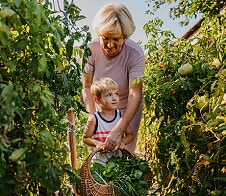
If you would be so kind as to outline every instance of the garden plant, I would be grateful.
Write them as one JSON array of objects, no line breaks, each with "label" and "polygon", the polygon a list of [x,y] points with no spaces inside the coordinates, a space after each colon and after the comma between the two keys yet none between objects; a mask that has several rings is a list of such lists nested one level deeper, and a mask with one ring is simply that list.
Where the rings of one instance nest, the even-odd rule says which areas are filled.
[{"label": "garden plant", "polygon": [[[146,33],[150,38],[145,47],[147,54],[144,84],[145,108],[143,114],[143,128],[140,133],[141,149],[144,148],[144,155],[149,161],[158,184],[158,189],[154,192],[163,195],[225,195],[226,185],[226,115],[226,50],[226,19],[225,14],[219,14],[225,5],[224,1],[193,1],[189,3],[188,1],[177,1],[176,6],[171,8],[171,16],[178,17],[184,15],[188,18],[195,15],[199,12],[203,13],[203,21],[197,35],[190,39],[181,38],[177,39],[171,31],[162,31],[163,21],[157,18],[145,24],[144,29]],[[163,4],[173,2],[169,1],[155,1],[154,10]],[[188,19],[181,22],[187,24]]]},{"label": "garden plant", "polygon": [[[80,101],[81,83],[80,79],[82,67],[78,62],[77,56],[85,59],[85,55],[90,53],[85,44],[90,40],[91,35],[87,26],[77,28],[77,21],[82,20],[85,16],[80,15],[80,9],[73,2],[63,1],[54,1],[51,4],[49,1],[23,0],[1,0],[0,5],[0,142],[0,189],[1,195],[51,195],[58,191],[63,195],[71,195],[71,186],[80,183],[80,177],[77,170],[71,167],[69,163],[69,159],[67,141],[67,134],[65,117],[69,108],[73,108],[77,111],[75,119],[80,118],[82,123],[83,117],[80,117],[83,107]],[[79,40],[83,43],[79,48],[73,47]],[[79,128],[76,130],[79,135],[80,130]],[[79,152],[84,148],[78,148]],[[81,141],[78,140],[78,147]],[[82,54],[82,50],[87,52]]]},{"label": "garden plant", "polygon": [[[57,193],[61,195],[73,195],[72,186],[80,183],[79,169],[75,169],[70,166],[67,138],[67,128],[68,123],[65,119],[68,109],[73,108],[75,112],[78,165],[81,166],[82,162],[92,149],[83,146],[81,139],[82,131],[87,118],[80,96],[82,87],[81,80],[82,68],[87,58],[90,54],[87,44],[92,38],[88,26],[78,27],[77,22],[85,18],[80,14],[81,10],[74,1],[64,0],[1,0],[0,5],[0,155],[0,193],[5,196],[12,195],[53,195]],[[139,79],[143,81],[145,103],[138,141],[138,149],[142,153],[142,158],[148,161],[152,174],[152,181],[158,187],[149,194],[154,195],[189,195],[193,196],[214,195],[225,195],[226,185],[226,80],[226,15],[220,12],[225,5],[225,1],[221,0],[215,1],[211,0],[179,1],[163,0],[157,1],[147,0],[147,14],[152,14],[163,5],[167,4],[171,7],[169,15],[173,18],[184,16],[185,20],[181,21],[181,25],[187,25],[190,18],[202,13],[202,22],[197,35],[190,39],[178,38],[170,31],[162,29],[163,21],[157,18],[147,22],[144,26],[144,30],[148,38],[148,42],[144,44],[146,59],[145,76]],[[74,47],[79,43],[79,47]]]}]

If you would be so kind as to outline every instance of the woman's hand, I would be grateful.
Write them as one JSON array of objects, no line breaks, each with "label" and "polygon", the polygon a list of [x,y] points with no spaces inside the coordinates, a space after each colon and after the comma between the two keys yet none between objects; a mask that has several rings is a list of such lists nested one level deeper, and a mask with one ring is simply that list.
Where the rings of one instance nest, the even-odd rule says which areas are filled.
[{"label": "woman's hand", "polygon": [[126,145],[124,144],[126,143],[121,142],[120,147],[119,145],[119,149],[124,149]]},{"label": "woman's hand", "polygon": [[111,132],[109,136],[107,136],[105,143],[104,150],[115,151],[113,150],[118,150],[120,146],[122,137],[122,133],[119,132],[121,131],[116,132],[116,131],[112,132]]}]

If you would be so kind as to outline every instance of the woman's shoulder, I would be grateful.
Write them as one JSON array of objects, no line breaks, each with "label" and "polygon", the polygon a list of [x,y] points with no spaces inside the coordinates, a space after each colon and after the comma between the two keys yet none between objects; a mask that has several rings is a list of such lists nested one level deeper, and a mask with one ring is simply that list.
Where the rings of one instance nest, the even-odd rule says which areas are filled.
[{"label": "woman's shoulder", "polygon": [[91,41],[88,45],[90,47],[97,47],[98,46],[99,47],[100,46],[100,42],[98,38],[95,38],[95,39]]},{"label": "woman's shoulder", "polygon": [[129,38],[125,40],[125,44],[126,48],[130,49],[128,50],[133,50],[134,52],[134,50],[140,53],[143,53],[143,49],[142,48],[139,44],[132,40],[132,39]]}]

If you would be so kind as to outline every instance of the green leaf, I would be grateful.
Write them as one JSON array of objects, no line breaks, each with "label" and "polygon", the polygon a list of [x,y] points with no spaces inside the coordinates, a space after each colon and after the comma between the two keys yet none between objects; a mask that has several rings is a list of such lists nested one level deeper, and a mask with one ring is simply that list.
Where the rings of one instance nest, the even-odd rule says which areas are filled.
[{"label": "green leaf", "polygon": [[144,173],[140,170],[135,170],[134,173],[134,177],[138,179],[141,179],[143,174]]},{"label": "green leaf", "polygon": [[43,129],[40,133],[41,140],[48,144],[53,144],[51,143],[55,140],[54,139],[52,135],[49,131],[44,130]]},{"label": "green leaf", "polygon": [[33,91],[36,92],[40,92],[41,90],[41,85],[40,87],[39,83],[35,83],[33,86]]},{"label": "green leaf", "polygon": [[71,59],[73,51],[73,47],[74,41],[73,39],[69,39],[66,44],[66,53],[68,58]]},{"label": "green leaf", "polygon": [[9,157],[9,158],[11,161],[16,162],[19,160],[21,160],[25,158],[25,156],[26,148],[20,148],[18,149],[17,149],[14,151],[12,153]]},{"label": "green leaf", "polygon": [[10,31],[8,27],[4,24],[0,22],[0,43],[4,45],[2,46],[7,46],[8,42],[8,40],[10,37]]},{"label": "green leaf", "polygon": [[225,182],[226,182],[226,177],[217,177],[213,179],[220,181]]},{"label": "green leaf", "polygon": [[48,71],[47,67],[46,58],[43,54],[42,56],[39,60],[39,62],[38,71],[41,76],[46,72]]},{"label": "green leaf", "polygon": [[14,0],[15,6],[18,7],[20,6],[22,0]]}]

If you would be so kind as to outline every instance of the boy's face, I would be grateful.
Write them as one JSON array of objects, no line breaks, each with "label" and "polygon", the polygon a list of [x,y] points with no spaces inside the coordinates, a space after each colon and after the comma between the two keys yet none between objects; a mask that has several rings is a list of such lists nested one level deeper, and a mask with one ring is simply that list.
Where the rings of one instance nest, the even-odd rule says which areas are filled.
[{"label": "boy's face", "polygon": [[117,108],[119,101],[119,94],[118,90],[108,90],[110,91],[103,92],[101,95],[101,99],[99,100],[100,106],[104,107],[106,109],[112,110],[117,109]]}]

